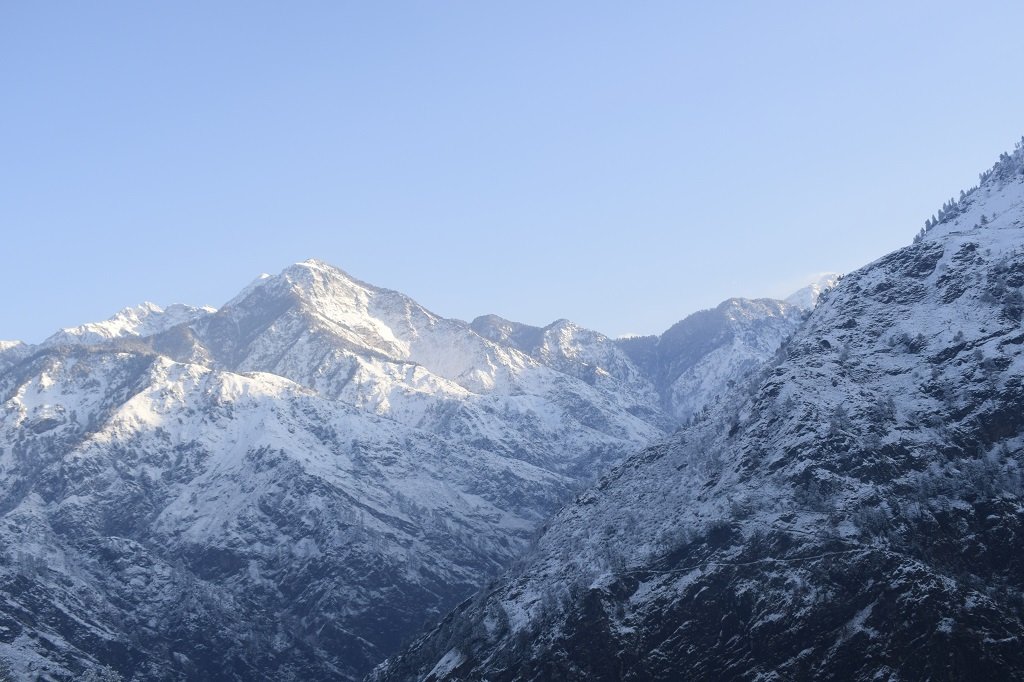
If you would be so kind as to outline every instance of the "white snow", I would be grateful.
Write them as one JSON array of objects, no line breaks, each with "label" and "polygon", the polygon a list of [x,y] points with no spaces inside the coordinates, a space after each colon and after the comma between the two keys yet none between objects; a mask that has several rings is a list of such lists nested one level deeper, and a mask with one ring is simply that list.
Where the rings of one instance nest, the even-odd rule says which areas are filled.
[{"label": "white snow", "polygon": [[427,678],[440,681],[445,679],[460,665],[465,661],[465,656],[457,649],[453,648],[445,654],[429,672]]},{"label": "white snow", "polygon": [[153,303],[146,302],[137,306],[125,308],[106,321],[86,324],[61,330],[44,341],[42,345],[49,346],[64,344],[94,344],[125,337],[145,337],[160,333],[180,324],[187,324],[216,311],[210,306],[196,307],[179,304],[170,305],[165,309]]},{"label": "white snow", "polygon": [[817,304],[818,300],[823,292],[835,286],[841,277],[841,275],[837,273],[826,272],[817,274],[809,284],[803,287],[787,297],[785,301],[804,310],[812,310]]}]

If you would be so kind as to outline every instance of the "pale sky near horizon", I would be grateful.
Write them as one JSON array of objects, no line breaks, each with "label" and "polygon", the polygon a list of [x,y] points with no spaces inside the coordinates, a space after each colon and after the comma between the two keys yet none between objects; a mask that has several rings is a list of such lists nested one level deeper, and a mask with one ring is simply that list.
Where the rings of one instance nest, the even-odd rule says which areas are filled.
[{"label": "pale sky near horizon", "polygon": [[426,3],[302,2],[0,3],[0,258],[6,293],[0,297],[0,338],[38,342],[60,327],[98,320],[141,301],[221,305],[257,275],[315,256],[375,285],[401,290],[441,315],[468,319],[487,312],[537,325],[563,317],[609,334],[659,333],[683,316],[732,296],[784,296],[819,271],[850,271],[905,244],[942,202],[967,187],[1024,133],[1020,32],[1024,2],[876,2]]}]

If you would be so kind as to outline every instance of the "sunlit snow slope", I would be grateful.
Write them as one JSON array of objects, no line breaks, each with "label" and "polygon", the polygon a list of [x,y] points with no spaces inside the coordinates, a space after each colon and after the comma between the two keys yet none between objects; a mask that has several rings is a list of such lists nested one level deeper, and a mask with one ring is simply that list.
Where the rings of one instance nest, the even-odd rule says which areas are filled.
[{"label": "sunlit snow slope", "polygon": [[[108,664],[134,680],[355,679],[521,554],[539,523],[608,466],[675,429],[679,421],[662,394],[656,368],[641,368],[609,338],[562,321],[547,329],[538,347],[527,347],[432,313],[400,293],[374,287],[320,261],[306,261],[255,281],[220,309],[146,305],[122,311],[110,320],[62,330],[38,346],[0,344],[0,652],[20,675],[74,679],[87,669]],[[709,378],[685,398],[697,409],[722,390],[724,375]],[[767,358],[797,317],[778,316],[781,326],[759,348]],[[721,357],[721,342],[705,344]]]}]

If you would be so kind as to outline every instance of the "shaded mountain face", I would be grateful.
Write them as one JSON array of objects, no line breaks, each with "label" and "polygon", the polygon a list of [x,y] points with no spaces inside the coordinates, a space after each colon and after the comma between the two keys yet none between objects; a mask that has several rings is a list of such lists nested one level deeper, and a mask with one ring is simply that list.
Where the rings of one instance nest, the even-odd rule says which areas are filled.
[{"label": "shaded mountain face", "polygon": [[747,300],[734,298],[724,302],[716,308],[695,313],[674,325],[659,337],[637,337],[618,340],[618,345],[652,383],[660,398],[662,407],[680,421],[690,420],[701,410],[733,387],[752,371],[771,358],[782,342],[796,330],[804,319],[804,311],[799,307],[780,301],[768,299]]},{"label": "shaded mountain face", "polygon": [[0,341],[0,372],[21,361],[31,353],[31,348],[25,343],[18,341]]},{"label": "shaded mountain face", "polygon": [[585,483],[632,452],[677,428],[651,377],[607,337],[560,320],[531,340],[495,337],[482,327],[439,317],[398,292],[373,287],[316,260],[256,280],[220,309],[144,304],[105,321],[63,330],[36,347],[5,342],[0,348],[0,575],[0,652],[21,675],[71,679],[98,665],[110,665],[137,680],[358,679],[426,623],[436,619],[522,553],[538,525]]},{"label": "shaded mountain face", "polygon": [[451,613],[440,625],[370,675],[372,680],[523,680],[1020,679],[1024,670],[1024,351],[1024,151],[1019,146],[917,242],[845,277],[827,294],[777,358],[688,428],[629,459],[550,520],[528,560]]}]

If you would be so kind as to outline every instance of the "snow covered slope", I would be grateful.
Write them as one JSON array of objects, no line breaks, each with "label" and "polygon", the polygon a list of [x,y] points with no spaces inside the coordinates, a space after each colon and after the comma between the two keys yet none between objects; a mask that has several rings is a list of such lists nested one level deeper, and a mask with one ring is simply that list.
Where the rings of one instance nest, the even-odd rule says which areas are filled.
[{"label": "snow covered slope", "polygon": [[0,374],[0,533],[5,551],[0,560],[0,589],[8,601],[0,631],[0,648],[25,675],[30,665],[67,678],[98,662],[129,672],[147,664],[136,679],[263,679],[358,678],[425,621],[441,613],[520,553],[537,524],[560,505],[580,483],[662,433],[670,421],[644,403],[637,408],[612,385],[597,387],[485,340],[463,323],[437,317],[400,294],[365,285],[322,263],[311,260],[259,280],[218,311],[148,305],[120,313],[110,321],[63,331],[35,349],[4,348],[7,370]]},{"label": "snow covered slope", "polygon": [[44,341],[43,346],[67,344],[95,344],[119,338],[151,336],[181,324],[188,323],[216,311],[211,306],[196,307],[179,304],[170,305],[165,309],[152,303],[147,302],[138,306],[125,308],[106,321],[86,324],[61,330]]},{"label": "snow covered slope", "polygon": [[0,371],[2,371],[15,363],[19,362],[32,352],[31,347],[20,341],[0,341]]},{"label": "snow covered slope", "polygon": [[773,353],[801,317],[783,302],[731,301],[721,307],[721,324],[699,327],[685,321],[654,343],[659,364],[636,363],[622,344],[563,320],[539,330],[489,317],[467,323],[440,317],[401,293],[368,285],[325,263],[309,260],[257,279],[219,309],[146,305],[123,310],[108,321],[62,330],[35,348],[16,343],[0,347],[0,592],[8,605],[0,611],[0,657],[10,658],[19,672],[66,679],[101,664],[136,673],[135,679],[355,679],[521,554],[540,522],[611,465],[678,428],[677,415],[695,412]]},{"label": "snow covered slope", "polygon": [[461,595],[514,556],[544,512],[556,505],[574,481],[530,464],[411,429],[323,398],[285,378],[264,374],[235,375],[148,354],[74,349],[42,353],[4,377],[5,404],[0,415],[0,490],[4,490],[0,584],[6,599],[0,653],[68,675],[93,659],[139,673],[138,679],[262,679],[272,671],[283,679],[355,678],[438,608]]},{"label": "snow covered slope", "polygon": [[577,377],[594,386],[606,386],[624,396],[630,396],[633,405],[649,404],[655,414],[659,410],[676,422],[685,422],[770,358],[803,321],[805,315],[798,307],[771,299],[752,300],[736,298],[725,301],[715,308],[690,315],[659,336],[628,337],[614,340],[565,320],[559,320],[543,328],[516,323],[493,315],[480,317],[473,321],[472,328],[485,338],[523,352],[547,366]]},{"label": "snow covered slope", "polygon": [[788,296],[785,300],[788,303],[804,310],[812,310],[816,305],[822,293],[835,286],[841,278],[841,275],[834,273],[820,273],[811,283]]},{"label": "snow covered slope", "polygon": [[[477,317],[471,324],[472,329],[482,336],[498,344],[520,351],[545,366],[574,377],[596,387],[612,391],[629,400],[628,410],[672,430],[676,425],[670,411],[663,408],[653,377],[644,372],[612,338],[562,319],[542,328],[509,321],[494,315]],[[692,397],[697,401],[703,401],[711,397],[703,394]]]},{"label": "snow covered slope", "polygon": [[523,566],[458,607],[437,628],[376,671],[374,680],[541,680],[1020,679],[1024,674],[1024,255],[1024,150],[1019,146],[917,242],[844,277],[822,300],[772,364],[728,396],[694,424],[630,459],[556,515]]},{"label": "snow covered slope", "polygon": [[[615,341],[562,320],[538,332],[533,342],[437,316],[398,292],[373,287],[319,261],[307,261],[258,279],[218,310],[146,304],[122,311],[108,321],[63,330],[35,348],[13,343],[0,348],[0,590],[0,657],[9,658],[20,674],[70,679],[89,668],[108,664],[137,679],[355,679],[521,554],[539,523],[608,466],[675,429],[678,423],[664,407],[657,377],[641,369]],[[688,398],[700,406],[721,388],[712,380]]]},{"label": "snow covered slope", "polygon": [[618,345],[651,381],[660,397],[663,408],[680,421],[687,421],[771,357],[786,338],[796,330],[804,319],[803,311],[793,305],[770,299],[753,300],[734,298],[726,301],[715,308],[694,313],[673,326],[659,337],[636,337],[618,340]]}]

